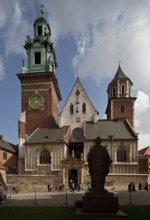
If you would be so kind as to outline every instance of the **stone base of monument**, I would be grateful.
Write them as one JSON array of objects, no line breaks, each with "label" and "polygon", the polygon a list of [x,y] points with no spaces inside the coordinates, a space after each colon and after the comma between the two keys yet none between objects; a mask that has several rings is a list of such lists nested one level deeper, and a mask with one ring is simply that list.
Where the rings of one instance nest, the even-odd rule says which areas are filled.
[{"label": "stone base of monument", "polygon": [[113,194],[114,193],[86,193],[83,197],[82,204],[82,208],[77,208],[76,211],[76,215],[114,215],[121,216],[125,216],[127,215],[120,210],[119,211],[118,204],[118,197]]},{"label": "stone base of monument", "polygon": [[92,212],[115,213],[118,211],[118,197],[114,196],[114,194],[112,193],[106,192],[108,193],[88,193],[83,196],[83,200],[82,207],[84,212]]}]

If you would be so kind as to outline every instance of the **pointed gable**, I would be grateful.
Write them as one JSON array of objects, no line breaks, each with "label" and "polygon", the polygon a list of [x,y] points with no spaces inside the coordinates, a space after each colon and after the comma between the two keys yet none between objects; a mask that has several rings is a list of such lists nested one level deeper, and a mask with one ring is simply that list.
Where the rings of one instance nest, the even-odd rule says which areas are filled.
[{"label": "pointed gable", "polygon": [[84,122],[87,121],[93,121],[97,120],[98,113],[90,99],[87,94],[85,90],[80,81],[79,77],[78,76],[68,97],[60,114],[60,126],[63,126],[72,125],[75,127],[82,127]]}]

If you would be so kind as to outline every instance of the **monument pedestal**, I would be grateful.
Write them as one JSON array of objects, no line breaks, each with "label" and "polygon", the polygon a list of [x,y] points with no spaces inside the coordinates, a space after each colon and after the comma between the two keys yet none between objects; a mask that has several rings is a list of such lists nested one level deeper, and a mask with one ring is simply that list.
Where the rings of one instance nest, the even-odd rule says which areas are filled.
[{"label": "monument pedestal", "polygon": [[114,196],[114,194],[112,193],[107,192],[105,193],[86,193],[83,197],[82,204],[82,208],[83,212],[104,213],[116,213],[118,210],[118,197]]}]

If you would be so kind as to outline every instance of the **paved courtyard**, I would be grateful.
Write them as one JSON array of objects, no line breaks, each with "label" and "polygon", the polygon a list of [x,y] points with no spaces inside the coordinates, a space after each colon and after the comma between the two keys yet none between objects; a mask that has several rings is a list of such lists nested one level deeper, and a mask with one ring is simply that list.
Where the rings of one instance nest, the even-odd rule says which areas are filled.
[{"label": "paved courtyard", "polygon": [[[24,193],[20,193],[12,195],[13,194],[8,194],[8,197],[7,202],[1,205],[10,206],[30,206],[34,205],[45,206],[54,206],[58,205],[59,206],[66,205],[74,205],[75,201],[77,200],[81,200],[83,195],[84,195],[85,191],[81,191],[81,192],[76,191],[72,194],[69,190],[66,194],[66,192],[40,192]],[[118,196],[120,205],[150,205],[150,191],[145,191],[141,191],[131,192],[131,194],[127,191],[113,191],[116,197],[117,196]]]}]

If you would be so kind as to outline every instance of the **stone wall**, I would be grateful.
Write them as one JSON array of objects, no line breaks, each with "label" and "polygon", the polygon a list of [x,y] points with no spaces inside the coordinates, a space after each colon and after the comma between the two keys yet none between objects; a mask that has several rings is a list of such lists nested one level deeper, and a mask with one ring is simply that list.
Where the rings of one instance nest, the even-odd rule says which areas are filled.
[{"label": "stone wall", "polygon": [[7,184],[9,192],[11,190],[13,186],[18,186],[20,192],[26,192],[43,191],[47,191],[47,186],[49,182],[51,184],[54,191],[58,189],[59,184],[61,180],[59,174],[47,175],[33,175],[20,174],[16,175],[7,175]]},{"label": "stone wall", "polygon": [[[130,182],[134,182],[135,184],[136,189],[138,189],[138,185],[140,181],[144,187],[145,182],[149,181],[148,180],[148,174],[114,174],[116,175],[112,174],[110,174],[106,177],[105,186],[105,187],[109,189],[120,190],[126,190],[128,189],[128,185]],[[89,181],[90,183],[90,176],[87,174],[84,178],[85,180],[83,185],[86,185]]]},{"label": "stone wall", "polygon": [[148,182],[148,174],[119,174],[117,175],[109,174],[106,179],[106,185],[108,185],[112,186],[112,188],[121,190],[121,189],[125,190],[123,189],[128,189],[128,185],[130,182],[134,182],[135,184],[135,186],[138,190],[138,186],[139,182],[141,182],[143,186],[147,180]]},{"label": "stone wall", "polygon": [[[19,187],[19,191],[22,192],[47,191],[47,183],[51,183],[53,190],[54,191],[58,190],[59,184],[61,180],[61,174],[57,173],[52,174],[54,175],[25,175],[27,174],[11,175],[12,174],[7,175],[7,182],[8,190],[11,191],[13,186],[17,186]],[[128,185],[130,182],[134,182],[136,187],[137,190],[138,188],[139,181],[140,182],[144,185],[147,180],[148,182],[148,174],[119,174],[117,175],[109,174],[106,179],[106,188],[117,190],[126,190],[128,189]],[[87,183],[91,180],[89,175],[84,175],[84,181],[81,185],[85,190],[86,188]]]}]

